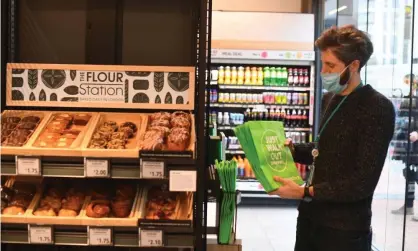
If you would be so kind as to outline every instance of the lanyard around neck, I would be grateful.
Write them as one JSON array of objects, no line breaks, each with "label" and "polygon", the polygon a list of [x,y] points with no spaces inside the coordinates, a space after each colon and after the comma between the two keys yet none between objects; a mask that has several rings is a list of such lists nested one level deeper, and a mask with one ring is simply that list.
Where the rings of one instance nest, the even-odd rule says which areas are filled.
[{"label": "lanyard around neck", "polygon": [[[319,141],[321,135],[324,130],[330,121],[336,113],[340,108],[344,102],[348,97],[351,93],[350,94],[344,97],[337,106],[332,112],[323,125],[319,133],[315,139],[314,143],[317,144]],[[362,87],[363,87],[363,83],[360,83],[352,93]]]}]

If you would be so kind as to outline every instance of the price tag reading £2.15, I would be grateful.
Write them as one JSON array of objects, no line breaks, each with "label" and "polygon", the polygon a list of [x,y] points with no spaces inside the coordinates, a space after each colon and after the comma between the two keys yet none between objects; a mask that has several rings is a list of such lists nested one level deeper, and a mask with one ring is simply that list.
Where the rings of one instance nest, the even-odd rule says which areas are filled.
[{"label": "price tag reading \u00a32.15", "polygon": [[30,226],[29,231],[29,242],[32,244],[51,244],[53,243],[52,232],[52,228],[47,226]]},{"label": "price tag reading \u00a32.15", "polygon": [[163,246],[163,237],[162,230],[140,230],[140,246],[143,247],[159,247]]},{"label": "price tag reading \u00a32.15", "polygon": [[108,160],[100,159],[87,159],[86,157],[85,161],[86,177],[109,177],[109,164]]},{"label": "price tag reading \u00a32.15", "polygon": [[147,179],[159,179],[164,178],[165,174],[165,167],[164,162],[160,161],[142,161],[142,167],[141,165],[142,171],[142,178]]},{"label": "price tag reading \u00a32.15", "polygon": [[16,157],[16,167],[17,175],[26,175],[37,176],[41,175],[41,162],[39,158],[31,157]]},{"label": "price tag reading \u00a32.15", "polygon": [[95,228],[89,227],[89,233],[88,231],[89,237],[89,244],[95,246],[108,246],[112,245],[112,230],[109,228]]}]

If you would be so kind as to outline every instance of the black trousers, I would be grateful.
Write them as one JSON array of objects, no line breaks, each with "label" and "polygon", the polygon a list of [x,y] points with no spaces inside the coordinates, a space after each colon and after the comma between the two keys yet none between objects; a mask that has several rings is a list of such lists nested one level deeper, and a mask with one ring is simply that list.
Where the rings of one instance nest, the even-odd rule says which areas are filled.
[{"label": "black trousers", "polygon": [[408,191],[407,189],[406,207],[408,208],[412,208],[414,204],[415,196],[415,183],[417,183],[418,185],[418,170],[417,172],[418,167],[416,165],[412,165],[408,167],[407,167],[403,170],[403,174],[405,178],[407,181]]},{"label": "black trousers", "polygon": [[317,225],[313,223],[309,219],[298,217],[295,250],[296,251],[371,251],[372,239],[372,231],[347,231],[339,230]]}]

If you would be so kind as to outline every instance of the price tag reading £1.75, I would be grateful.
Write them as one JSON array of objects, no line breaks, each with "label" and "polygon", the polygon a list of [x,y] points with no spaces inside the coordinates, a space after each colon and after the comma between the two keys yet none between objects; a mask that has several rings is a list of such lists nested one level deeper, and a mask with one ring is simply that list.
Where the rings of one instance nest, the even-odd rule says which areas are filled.
[{"label": "price tag reading \u00a31.75", "polygon": [[16,167],[17,175],[26,175],[37,176],[41,175],[41,162],[39,158],[31,157],[16,157]]},{"label": "price tag reading \u00a31.75", "polygon": [[52,232],[52,228],[48,226],[30,226],[29,231],[29,242],[32,244],[51,244],[53,243]]},{"label": "price tag reading \u00a31.75", "polygon": [[140,230],[140,246],[143,247],[159,247],[163,246],[163,237],[162,230]]},{"label": "price tag reading \u00a31.75", "polygon": [[104,159],[87,159],[86,157],[85,161],[86,177],[102,177],[104,178],[109,177],[109,164],[108,160]]},{"label": "price tag reading \u00a31.75", "polygon": [[165,174],[165,167],[164,162],[160,161],[142,161],[142,167],[141,165],[142,171],[142,178],[147,179],[160,179],[164,178]]},{"label": "price tag reading \u00a31.75", "polygon": [[88,231],[89,237],[89,244],[95,246],[108,246],[112,245],[112,230],[109,228],[95,228],[89,227],[89,233]]}]

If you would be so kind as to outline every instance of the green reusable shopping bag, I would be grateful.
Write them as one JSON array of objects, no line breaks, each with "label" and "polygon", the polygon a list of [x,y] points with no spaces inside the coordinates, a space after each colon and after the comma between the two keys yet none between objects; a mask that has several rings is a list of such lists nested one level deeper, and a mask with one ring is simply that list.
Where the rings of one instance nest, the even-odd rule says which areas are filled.
[{"label": "green reusable shopping bag", "polygon": [[301,186],[304,182],[300,176],[293,159],[290,149],[284,146],[285,140],[285,134],[283,124],[282,122],[272,121],[250,121],[236,128],[235,133],[238,138],[245,153],[252,167],[256,177],[267,192],[273,191],[279,188],[280,184],[274,181],[273,177],[278,176],[285,178],[291,179]]}]

